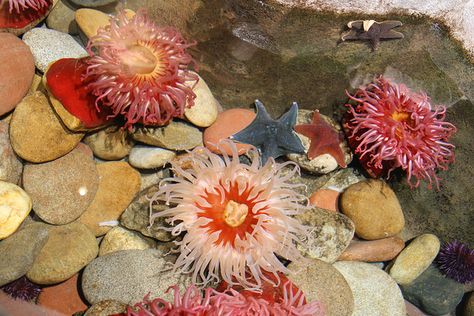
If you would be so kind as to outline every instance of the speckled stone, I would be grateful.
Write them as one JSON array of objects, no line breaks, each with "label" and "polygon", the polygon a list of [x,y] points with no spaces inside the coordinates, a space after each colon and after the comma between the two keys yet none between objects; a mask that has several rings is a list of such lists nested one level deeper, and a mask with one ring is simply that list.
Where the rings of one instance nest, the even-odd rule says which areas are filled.
[{"label": "speckled stone", "polygon": [[114,300],[106,300],[95,303],[85,312],[84,316],[105,316],[118,314],[127,312],[126,311],[127,305],[118,301]]},{"label": "speckled stone", "polygon": [[401,285],[401,289],[405,298],[419,308],[428,314],[438,316],[446,314],[454,310],[463,297],[464,293],[463,285],[453,280],[442,275],[438,268],[432,264],[416,279],[412,283],[405,285]]},{"label": "speckled stone", "polygon": [[39,253],[31,269],[27,272],[27,277],[32,281],[39,284],[55,284],[67,280],[75,274],[95,258],[98,253],[98,246],[95,237],[89,229],[84,225],[80,223],[71,223],[66,225],[54,226],[49,227],[49,239]]},{"label": "speckled stone", "polygon": [[186,108],[184,113],[187,120],[189,120],[193,124],[200,127],[207,127],[214,123],[217,117],[218,113],[218,109],[220,106],[218,102],[214,97],[211,91],[206,83],[203,78],[196,74],[199,78],[199,80],[193,88],[193,92],[197,95],[194,101],[194,105],[190,108]]},{"label": "speckled stone", "polygon": [[[329,154],[323,154],[313,159],[308,159],[307,154],[299,154],[293,153],[287,155],[287,158],[297,163],[301,168],[310,173],[317,174],[326,174],[333,171],[338,168],[338,164],[335,158]],[[312,121],[313,111],[303,109],[299,109],[296,125],[305,124],[310,124]],[[344,160],[348,165],[352,160],[352,153],[346,141],[344,140],[340,142],[340,147],[344,155]],[[320,114],[322,120],[326,121],[336,132],[341,133],[341,129],[340,124],[338,124],[332,119],[322,114]],[[301,140],[306,152],[309,150],[311,142],[309,138],[301,134],[296,133]]]},{"label": "speckled stone", "polygon": [[0,181],[0,240],[5,238],[11,235],[15,232],[31,211],[32,203],[30,196],[20,187],[12,183]]},{"label": "speckled stone", "polygon": [[[149,219],[150,209],[149,211],[150,203],[149,198],[153,196],[158,190],[158,186],[155,185],[141,191],[134,200],[127,208],[122,215],[120,219],[120,223],[127,228],[133,230],[137,231],[146,236],[151,237],[164,242],[171,241],[173,238],[170,233],[158,228],[160,226],[165,226],[167,225],[164,218],[157,219],[155,223],[149,229],[150,223]],[[169,207],[163,204],[159,204],[153,203],[153,210],[154,213],[168,209]]]},{"label": "speckled stone", "polygon": [[184,150],[191,149],[197,146],[202,146],[202,133],[196,128],[186,123],[177,121],[171,121],[167,126],[159,127],[137,128],[132,137],[137,141],[150,145],[172,150]]},{"label": "speckled stone", "polygon": [[150,297],[158,297],[158,296],[170,299],[170,295],[163,295],[169,286],[177,284],[188,284],[190,280],[189,277],[183,274],[173,274],[167,263],[162,252],[155,249],[149,249],[145,250],[126,250],[112,253],[108,255],[99,257],[92,261],[86,268],[83,273],[82,280],[82,288],[85,298],[92,304],[105,300],[116,300],[128,304],[133,304],[143,299],[146,294],[150,293]]},{"label": "speckled stone", "polygon": [[354,309],[353,316],[406,316],[406,309],[404,299],[399,287],[391,277],[382,270],[368,263],[348,261],[340,261],[332,264],[344,277],[348,283],[352,291],[354,299]]},{"label": "speckled stone", "polygon": [[129,205],[139,191],[141,179],[139,173],[126,162],[118,161],[120,162],[110,162],[102,163],[97,165],[97,171],[100,178],[99,186],[96,194],[93,200],[79,219],[80,222],[88,226],[91,231],[97,236],[101,236],[108,232],[111,228],[110,226],[100,226],[102,222],[116,221]]},{"label": "speckled stone", "polygon": [[93,200],[99,185],[99,176],[94,162],[91,157],[79,149],[76,149],[60,158],[50,162],[41,164],[27,164],[24,169],[23,183],[26,191],[32,198],[34,211],[41,219],[49,223],[59,225],[71,222],[78,218],[86,209]]},{"label": "speckled stone", "polygon": [[141,169],[153,169],[162,167],[176,156],[175,152],[161,148],[141,145],[136,145],[131,149],[129,157],[129,162],[133,167]]},{"label": "speckled stone", "polygon": [[40,251],[47,241],[48,237],[48,231],[45,224],[32,224],[17,232],[6,239],[0,242],[0,270],[0,287],[19,278],[28,272],[32,266],[35,259]]},{"label": "speckled stone", "polygon": [[46,19],[46,23],[49,28],[60,32],[67,33],[73,35],[78,34],[78,28],[76,23],[74,14],[75,14],[76,7],[70,4],[68,0],[59,0],[51,11]]},{"label": "speckled stone", "polygon": [[398,284],[409,284],[424,272],[437,256],[440,248],[440,241],[434,234],[424,234],[415,238],[397,257],[391,266],[389,274]]},{"label": "speckled stone", "polygon": [[311,209],[297,217],[302,223],[312,228],[308,242],[304,245],[298,245],[298,249],[303,252],[305,256],[331,263],[335,261],[346,248],[354,236],[354,224],[349,218],[342,214],[322,209],[313,206]]},{"label": "speckled stone", "polygon": [[30,162],[40,163],[56,159],[66,154],[75,148],[85,134],[81,133],[73,133],[63,126],[50,105],[45,95],[40,92],[37,92],[24,98],[16,108],[11,119],[10,126],[10,140],[13,148],[17,155]]},{"label": "speckled stone", "polygon": [[305,294],[307,301],[318,301],[322,303],[324,310],[326,316],[351,316],[354,308],[354,300],[352,292],[348,284],[342,274],[330,264],[317,259],[311,259],[307,262],[301,262],[299,263],[293,262],[289,264],[288,268],[291,272],[289,278]]},{"label": "speckled stone", "polygon": [[63,58],[80,58],[88,55],[85,49],[77,42],[74,39],[71,35],[54,30],[45,28],[35,28],[23,34],[23,40],[30,48],[35,60],[35,65],[40,71],[44,73],[49,64]]},{"label": "speckled stone", "polygon": [[84,138],[84,142],[88,144],[94,153],[95,156],[101,159],[108,160],[120,160],[128,155],[134,144],[134,142],[129,135],[128,131],[115,126],[111,126],[93,133],[89,134]]},{"label": "speckled stone", "polygon": [[102,240],[100,244],[99,251],[99,256],[107,255],[107,254],[118,251],[135,249],[140,250],[152,248],[156,247],[156,242],[149,238],[146,239],[138,233],[126,229],[118,226],[109,230]]},{"label": "speckled stone", "polygon": [[5,122],[0,121],[0,180],[16,184],[19,182],[22,173],[23,165],[21,161],[14,152],[10,142],[9,129],[9,125]]}]

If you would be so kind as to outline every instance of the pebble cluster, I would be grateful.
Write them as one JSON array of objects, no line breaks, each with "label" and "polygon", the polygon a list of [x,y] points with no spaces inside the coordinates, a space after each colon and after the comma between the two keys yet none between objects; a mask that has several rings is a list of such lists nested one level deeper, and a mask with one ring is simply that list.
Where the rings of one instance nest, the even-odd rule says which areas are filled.
[{"label": "pebble cluster", "polygon": [[[202,77],[193,89],[196,96],[195,105],[186,111],[183,120],[175,120],[165,127],[142,127],[130,132],[113,125],[97,130],[74,132],[67,128],[53,106],[40,77],[50,63],[65,57],[79,58],[88,54],[73,36],[90,37],[109,20],[106,14],[94,9],[78,9],[59,1],[46,19],[47,27],[34,28],[24,34],[22,39],[9,33],[0,33],[0,189],[0,287],[23,277],[43,287],[36,304],[69,315],[82,311],[87,315],[106,315],[123,312],[126,305],[142,300],[145,295],[166,297],[165,293],[169,286],[176,284],[187,286],[190,282],[189,275],[175,275],[168,267],[175,258],[170,252],[174,237],[168,232],[149,227],[149,197],[155,193],[160,180],[169,175],[169,163],[193,148],[204,145],[217,153],[215,144],[243,129],[255,118],[255,112],[248,109],[223,110]],[[299,249],[308,261],[289,263],[290,279],[304,291],[308,299],[322,302],[327,316],[444,315],[454,311],[465,295],[466,287],[442,275],[433,262],[440,249],[440,240],[433,234],[423,234],[408,242],[401,238],[405,223],[403,211],[393,190],[383,180],[370,180],[338,172],[338,163],[327,153],[310,161],[305,155],[291,155],[287,158],[296,162],[309,175],[328,174],[329,178],[323,187],[308,195],[312,208],[297,217],[301,222],[312,227],[311,237],[306,246]],[[110,0],[71,0],[76,6],[99,7],[114,2]],[[474,315],[474,297],[472,293],[466,297],[464,316]],[[345,141],[340,141],[346,164],[350,163],[352,156]],[[300,110],[298,118],[300,123],[307,123],[312,112]],[[329,117],[322,117],[338,131],[341,127]],[[153,205],[154,213],[167,209],[167,205]],[[8,310],[9,300],[0,295],[0,303]],[[310,144],[299,134],[307,150]],[[245,150],[249,145],[239,144],[239,150]],[[291,181],[301,183],[304,179],[297,177]]]}]

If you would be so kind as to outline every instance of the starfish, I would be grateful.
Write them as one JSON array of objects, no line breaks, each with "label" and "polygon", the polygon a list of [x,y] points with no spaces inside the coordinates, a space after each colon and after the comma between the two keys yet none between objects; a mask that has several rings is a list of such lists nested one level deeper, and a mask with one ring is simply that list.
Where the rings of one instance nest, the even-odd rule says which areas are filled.
[{"label": "starfish", "polygon": [[349,31],[342,35],[341,39],[342,41],[351,40],[361,40],[370,41],[372,48],[372,52],[376,49],[380,41],[380,40],[393,39],[400,39],[405,36],[401,33],[393,30],[393,28],[403,25],[401,21],[389,21],[377,22],[373,20],[357,20],[355,21],[351,21],[347,24],[350,29]]},{"label": "starfish", "polygon": [[333,129],[325,120],[321,119],[320,113],[316,110],[313,114],[312,121],[310,124],[303,124],[295,126],[295,131],[300,134],[304,135],[310,139],[310,147],[307,154],[309,160],[311,160],[323,154],[330,154],[337,162],[340,167],[344,168],[347,166],[344,158],[344,154],[340,147],[341,135]]},{"label": "starfish", "polygon": [[243,143],[251,144],[257,148],[261,155],[261,165],[265,164],[270,157],[276,158],[289,153],[304,153],[305,149],[299,138],[293,130],[296,121],[298,109],[298,104],[294,101],[289,111],[285,113],[277,120],[272,119],[261,102],[257,99],[255,103],[257,111],[255,119],[245,128],[239,132],[231,136],[230,139]]}]

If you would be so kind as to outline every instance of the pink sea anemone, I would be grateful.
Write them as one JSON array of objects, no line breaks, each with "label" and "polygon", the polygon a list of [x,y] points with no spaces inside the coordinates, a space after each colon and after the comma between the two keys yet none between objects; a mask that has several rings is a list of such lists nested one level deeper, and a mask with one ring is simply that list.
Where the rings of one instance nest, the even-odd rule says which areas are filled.
[{"label": "pink sea anemone", "polygon": [[349,109],[344,121],[344,128],[349,140],[349,143],[359,157],[362,164],[371,176],[376,177],[383,175],[390,175],[390,172],[397,168],[402,168],[407,174],[407,182],[412,187],[418,187],[421,179],[429,182],[429,188],[433,182],[439,187],[439,179],[436,174],[437,169],[446,170],[449,164],[454,161],[454,146],[447,141],[456,131],[455,125],[444,121],[447,108],[440,106],[433,110],[428,97],[425,93],[415,94],[403,85],[398,85],[391,83],[382,77],[378,77],[374,82],[363,88],[358,89],[353,96],[348,94],[351,100],[355,101],[355,105],[347,104]]},{"label": "pink sea anemone", "polygon": [[161,28],[154,24],[147,16],[144,11],[140,11],[130,19],[124,11],[120,11],[116,17],[111,18],[110,25],[99,30],[97,35],[91,38],[88,45],[88,51],[91,57],[87,61],[89,65],[86,74],[89,86],[96,98],[97,105],[110,107],[113,112],[112,117],[121,115],[125,118],[127,127],[137,123],[148,125],[163,125],[167,123],[174,117],[183,117],[185,107],[191,107],[194,103],[195,95],[191,88],[198,79],[197,75],[189,71],[188,67],[193,61],[191,55],[187,53],[186,49],[194,44],[187,43],[180,33],[174,28]]},{"label": "pink sea anemone", "polygon": [[[291,216],[307,209],[307,201],[305,197],[295,192],[294,188],[302,185],[288,183],[289,179],[300,170],[292,161],[280,164],[271,159],[260,169],[258,152],[254,148],[248,153],[252,158],[250,166],[240,162],[235,144],[229,141],[222,145],[226,145],[232,149],[232,158],[223,152],[223,158],[203,147],[198,147],[179,161],[172,164],[174,177],[163,180],[158,191],[151,199],[155,202],[163,201],[173,206],[169,209],[158,213],[151,214],[151,224],[157,217],[165,217],[173,227],[164,229],[170,230],[176,236],[185,232],[182,241],[177,242],[180,247],[180,254],[175,264],[175,270],[192,273],[193,282],[206,284],[212,280],[225,280],[229,285],[239,284],[246,288],[260,288],[263,280],[269,280],[263,273],[289,272],[276,255],[292,260],[304,260],[295,246],[295,242],[301,242],[309,235],[306,227]],[[185,170],[180,166],[187,164],[191,167]]]}]

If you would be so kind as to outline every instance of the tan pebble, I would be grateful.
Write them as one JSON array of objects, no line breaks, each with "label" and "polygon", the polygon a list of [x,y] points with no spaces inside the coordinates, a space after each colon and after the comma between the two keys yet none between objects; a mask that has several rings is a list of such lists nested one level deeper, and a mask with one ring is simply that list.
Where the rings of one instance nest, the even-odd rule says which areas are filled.
[{"label": "tan pebble", "polygon": [[[216,153],[222,153],[216,146],[220,141],[226,139],[231,136],[247,127],[254,119],[256,115],[252,110],[237,108],[236,109],[232,109],[219,113],[215,122],[204,131],[203,137],[204,145],[210,150]],[[247,144],[236,144],[240,154],[243,154],[253,147]],[[221,149],[229,155],[233,154],[228,146],[224,146],[220,145]]]},{"label": "tan pebble", "polygon": [[117,226],[111,229],[104,237],[101,242],[99,249],[99,256],[101,256],[117,251],[134,249],[141,250],[151,248],[153,248],[155,244],[153,240],[144,238],[138,233]]},{"label": "tan pebble", "polygon": [[121,302],[114,300],[104,300],[94,304],[88,309],[84,315],[85,316],[96,316],[113,315],[117,314],[126,313],[127,305]]},{"label": "tan pebble", "polygon": [[393,236],[399,233],[403,228],[405,224],[404,216],[399,202],[393,190],[383,180],[378,180],[370,179],[370,180],[359,182],[350,186],[342,193],[340,201],[341,211],[354,221],[357,236],[369,240],[379,239]]},{"label": "tan pebble", "polygon": [[190,108],[185,108],[185,117],[193,124],[200,127],[207,127],[214,123],[217,118],[219,103],[214,97],[211,91],[206,83],[198,74],[199,80],[193,88],[193,92],[196,94],[196,98],[194,101],[194,105]]},{"label": "tan pebble", "polygon": [[392,259],[401,252],[404,247],[404,241],[398,237],[391,237],[372,241],[359,241],[353,240],[351,243],[338,258],[339,261],[352,261],[375,262],[387,261]]},{"label": "tan pebble", "polygon": [[[80,8],[75,13],[75,18],[76,22],[81,30],[89,39],[97,34],[98,28],[103,28],[110,24],[110,16],[98,10],[91,9],[87,8]],[[134,16],[135,12],[127,9],[126,12],[127,17],[130,18]]]},{"label": "tan pebble", "polygon": [[32,202],[28,194],[23,189],[16,185],[8,182],[0,181],[0,240],[9,236],[15,232],[23,221],[28,215],[31,210]]},{"label": "tan pebble", "polygon": [[30,162],[39,163],[56,159],[66,154],[76,147],[84,135],[83,133],[73,133],[65,127],[59,119],[50,105],[46,96],[40,92],[37,92],[24,98],[22,102],[17,106],[13,114],[10,124],[10,137],[13,149],[20,157]]},{"label": "tan pebble", "polygon": [[430,265],[438,254],[440,247],[440,241],[434,234],[424,234],[417,237],[400,253],[391,266],[389,274],[398,284],[405,285],[409,284],[424,272]]}]

